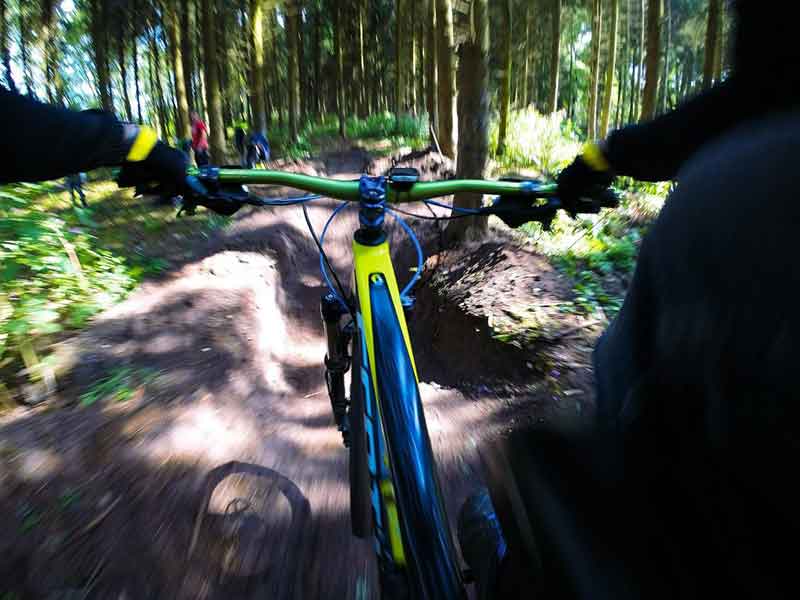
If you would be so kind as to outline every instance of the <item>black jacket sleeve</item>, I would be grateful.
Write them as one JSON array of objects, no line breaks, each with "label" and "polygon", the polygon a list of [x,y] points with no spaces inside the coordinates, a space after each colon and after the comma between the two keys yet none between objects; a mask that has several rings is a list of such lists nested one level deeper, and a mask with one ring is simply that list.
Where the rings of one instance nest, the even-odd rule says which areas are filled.
[{"label": "black jacket sleeve", "polygon": [[137,127],[121,123],[111,114],[94,111],[76,112],[55,106],[44,104],[0,88],[0,183],[23,181],[44,181],[103,166],[122,165],[137,132]]},{"label": "black jacket sleeve", "polygon": [[739,124],[781,107],[771,93],[763,88],[749,85],[741,77],[734,77],[691,99],[676,109],[647,122],[622,128],[611,133],[606,140],[605,153],[615,173],[646,181],[660,181],[673,179],[684,162],[704,145]]}]

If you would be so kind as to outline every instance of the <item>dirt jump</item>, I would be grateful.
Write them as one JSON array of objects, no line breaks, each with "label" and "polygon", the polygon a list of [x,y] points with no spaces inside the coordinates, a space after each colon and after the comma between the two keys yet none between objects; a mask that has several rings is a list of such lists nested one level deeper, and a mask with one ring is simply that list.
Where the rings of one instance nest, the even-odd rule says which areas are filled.
[{"label": "dirt jump", "polygon": [[[324,290],[318,254],[298,207],[241,211],[232,224],[191,249],[193,258],[159,280],[149,282],[63,347],[72,365],[62,382],[58,398],[39,407],[19,409],[0,417],[0,509],[6,521],[0,536],[0,598],[201,599],[250,599],[377,598],[377,577],[371,541],[353,538],[350,533],[347,453],[335,428],[323,378],[324,341],[318,302]],[[411,324],[425,410],[448,511],[453,524],[464,498],[481,484],[482,476],[476,450],[482,439],[519,427],[584,417],[592,411],[590,350],[600,326],[558,309],[571,296],[568,283],[510,232],[492,228],[489,240],[445,251],[435,222],[409,219],[428,255]],[[363,169],[383,169],[362,151],[352,149],[292,168],[342,178],[357,178]],[[355,210],[347,209],[330,229],[325,245],[333,265],[347,282],[351,237],[358,224]],[[124,402],[100,401],[84,406],[80,399],[94,382],[125,367],[133,387]],[[400,227],[389,225],[401,281],[410,277],[410,245]],[[318,233],[335,205],[331,200],[309,203],[310,217]],[[421,155],[410,158],[428,178],[440,178],[447,167]],[[411,206],[408,211],[424,214],[426,208]]]}]

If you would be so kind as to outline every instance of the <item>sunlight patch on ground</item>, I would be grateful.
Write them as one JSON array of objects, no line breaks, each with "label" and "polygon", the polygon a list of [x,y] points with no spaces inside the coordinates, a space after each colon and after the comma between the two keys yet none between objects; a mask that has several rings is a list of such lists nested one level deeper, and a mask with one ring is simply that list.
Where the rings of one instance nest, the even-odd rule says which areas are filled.
[{"label": "sunlight patch on ground", "polygon": [[257,437],[257,433],[250,422],[242,416],[230,414],[206,404],[187,407],[181,417],[163,433],[145,447],[140,447],[139,451],[144,453],[148,459],[166,461],[176,459],[182,459],[192,461],[198,459],[203,463],[213,465],[242,456]]}]

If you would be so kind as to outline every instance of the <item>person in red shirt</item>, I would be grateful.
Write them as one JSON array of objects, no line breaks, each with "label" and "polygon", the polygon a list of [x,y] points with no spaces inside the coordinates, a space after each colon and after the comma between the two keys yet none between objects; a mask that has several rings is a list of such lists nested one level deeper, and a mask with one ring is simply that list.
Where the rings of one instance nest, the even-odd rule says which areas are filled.
[{"label": "person in red shirt", "polygon": [[197,112],[191,112],[191,121],[192,125],[191,130],[192,146],[195,156],[195,160],[198,166],[203,166],[209,164],[210,160],[209,156],[208,131],[206,124],[200,118]]}]

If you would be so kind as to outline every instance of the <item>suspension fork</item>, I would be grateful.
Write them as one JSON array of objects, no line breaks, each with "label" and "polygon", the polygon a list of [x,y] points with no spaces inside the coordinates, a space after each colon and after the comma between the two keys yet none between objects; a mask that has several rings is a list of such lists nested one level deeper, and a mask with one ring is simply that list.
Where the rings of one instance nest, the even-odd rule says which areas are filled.
[{"label": "suspension fork", "polygon": [[349,352],[349,347],[353,332],[353,322],[342,327],[342,317],[349,312],[341,304],[333,294],[329,293],[322,296],[320,305],[323,324],[327,345],[327,351],[325,359],[325,379],[335,422],[342,435],[345,447],[350,447],[350,425],[347,412],[349,403],[345,393],[344,375],[350,369],[351,359]]}]

